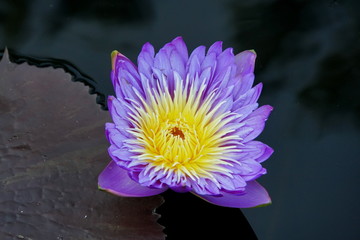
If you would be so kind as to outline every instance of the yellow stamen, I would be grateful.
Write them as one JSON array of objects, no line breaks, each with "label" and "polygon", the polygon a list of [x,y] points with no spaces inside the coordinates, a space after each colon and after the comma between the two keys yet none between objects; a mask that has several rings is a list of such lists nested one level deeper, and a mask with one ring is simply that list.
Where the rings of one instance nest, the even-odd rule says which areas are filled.
[{"label": "yellow stamen", "polygon": [[227,161],[227,153],[233,152],[233,146],[224,144],[233,139],[223,136],[233,131],[233,129],[224,127],[230,121],[236,117],[233,113],[228,112],[217,114],[223,104],[221,102],[214,106],[215,93],[207,93],[207,96],[203,100],[206,87],[203,83],[198,89],[191,88],[190,90],[184,85],[184,81],[177,75],[174,75],[175,83],[173,95],[169,91],[159,92],[153,89],[148,89],[146,94],[147,100],[139,94],[138,96],[141,101],[141,106],[135,107],[136,111],[129,113],[131,120],[135,127],[129,131],[136,137],[136,144],[142,147],[133,151],[138,153],[137,160],[152,166],[157,169],[162,168],[164,174],[169,176],[173,175],[175,181],[180,181],[181,178],[187,177],[193,180],[201,178],[213,179],[212,172],[220,172],[231,177],[230,171],[223,166],[232,164]]}]

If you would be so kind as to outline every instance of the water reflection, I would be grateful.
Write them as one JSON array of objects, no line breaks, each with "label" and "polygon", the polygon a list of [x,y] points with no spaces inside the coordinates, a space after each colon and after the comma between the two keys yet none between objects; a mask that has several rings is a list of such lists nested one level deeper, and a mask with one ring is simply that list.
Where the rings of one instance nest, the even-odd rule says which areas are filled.
[{"label": "water reflection", "polygon": [[314,110],[323,118],[328,118],[335,114],[343,115],[349,113],[356,117],[354,122],[359,124],[360,112],[360,100],[358,92],[360,88],[360,72],[359,68],[360,64],[360,49],[358,45],[355,45],[355,40],[353,46],[345,45],[342,51],[337,52],[329,56],[321,61],[320,66],[316,75],[314,83],[306,87],[300,92],[299,97],[302,103],[308,107]]},{"label": "water reflection", "polygon": [[29,14],[28,9],[31,3],[30,1],[22,0],[9,0],[5,1],[2,1],[0,5],[0,15],[1,23],[0,28],[2,33],[1,36],[4,42],[8,42],[21,43],[25,38],[28,32],[26,29],[26,20]]},{"label": "water reflection", "polygon": [[56,1],[55,5],[51,4],[53,11],[52,15],[49,15],[51,23],[46,25],[49,30],[55,32],[59,31],[68,24],[69,21],[73,21],[75,19],[89,20],[94,19],[99,22],[103,22],[105,24],[123,24],[149,21],[152,14],[152,7],[149,1],[139,0],[118,0],[120,1],[108,0],[101,1],[95,0],[81,0],[75,1],[68,0],[64,1]]},{"label": "water reflection", "polygon": [[[264,67],[282,50],[283,40],[294,33],[296,29],[300,31],[299,27],[306,31],[306,25],[300,26],[301,16],[304,10],[310,1],[296,1],[280,0],[278,1],[256,1],[250,2],[246,1],[237,1],[233,6],[233,21],[236,27],[235,38],[236,38],[240,49],[255,49],[259,55],[259,63]],[[285,56],[294,55],[294,49],[289,49],[293,52],[287,52]]]},{"label": "water reflection", "polygon": [[328,114],[342,114],[346,112],[359,113],[360,105],[360,100],[357,96],[357,90],[360,84],[360,71],[358,67],[360,63],[360,41],[358,29],[360,29],[358,12],[354,11],[360,2],[350,1],[346,2],[330,1],[326,2],[302,1],[292,1],[281,0],[277,1],[258,1],[251,3],[237,3],[233,9],[234,21],[237,30],[235,37],[241,49],[255,48],[259,56],[260,78],[269,83],[271,89],[266,92],[278,91],[286,84],[291,84],[290,88],[294,87],[301,103],[321,116],[326,118]]},{"label": "water reflection", "polygon": [[267,126],[261,137],[266,142],[271,142],[275,152],[269,161],[265,163],[269,173],[260,180],[269,191],[273,198],[273,205],[267,208],[244,211],[260,239],[355,239],[357,229],[353,220],[357,217],[351,212],[360,212],[355,200],[360,194],[357,184],[359,177],[359,128],[354,127],[358,120],[360,100],[357,93],[360,86],[359,68],[360,64],[359,11],[360,1],[273,1],[237,2],[233,8],[235,32],[234,36],[240,49],[253,48],[258,52],[257,81],[264,82],[264,93],[259,101],[276,106],[270,117]]},{"label": "water reflection", "polygon": [[[85,1],[64,1],[58,0],[46,1],[38,0],[34,1],[10,0],[0,1],[0,18],[2,22],[0,26],[0,47],[1,51],[6,45],[13,52],[17,52],[21,55],[27,55],[31,57],[54,57],[68,60],[97,81],[102,81],[98,89],[103,93],[113,93],[109,77],[110,65],[110,52],[116,48],[135,53],[138,49],[129,37],[132,30],[152,22],[153,16],[152,3],[144,0],[113,0],[99,1],[95,0]],[[141,38],[139,41],[144,42]],[[130,29],[125,29],[130,26]]]}]

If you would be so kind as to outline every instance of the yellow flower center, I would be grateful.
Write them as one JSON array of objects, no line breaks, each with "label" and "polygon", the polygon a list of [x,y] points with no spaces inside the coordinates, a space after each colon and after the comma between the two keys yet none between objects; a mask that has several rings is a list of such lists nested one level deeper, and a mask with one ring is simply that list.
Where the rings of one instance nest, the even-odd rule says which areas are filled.
[{"label": "yellow flower center", "polygon": [[[136,161],[144,163],[157,171],[162,170],[169,176],[172,174],[178,179],[188,177],[194,180],[201,178],[205,178],[212,179],[212,172],[220,172],[230,176],[230,171],[223,165],[231,165],[228,160],[232,157],[227,156],[234,151],[235,146],[228,143],[234,140],[234,136],[224,136],[234,130],[225,125],[238,116],[233,113],[228,112],[222,113],[219,110],[224,103],[223,101],[214,106],[215,92],[207,93],[204,99],[205,84],[201,85],[197,89],[193,87],[189,89],[183,85],[188,86],[178,75],[175,75],[175,83],[173,95],[166,90],[160,93],[155,90],[147,89],[146,96],[146,100],[138,94],[143,106],[139,106],[130,114],[131,120],[135,127],[129,131],[137,138],[132,142],[136,147],[130,150],[137,153]],[[161,88],[159,85],[158,89],[167,89],[167,86]]]}]

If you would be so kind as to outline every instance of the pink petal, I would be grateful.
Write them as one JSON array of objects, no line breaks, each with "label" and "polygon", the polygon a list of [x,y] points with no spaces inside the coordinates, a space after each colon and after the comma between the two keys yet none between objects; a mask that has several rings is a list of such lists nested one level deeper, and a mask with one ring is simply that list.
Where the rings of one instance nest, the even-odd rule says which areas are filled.
[{"label": "pink petal", "polygon": [[245,194],[241,195],[236,195],[228,193],[222,192],[222,196],[199,195],[195,194],[201,198],[213,204],[226,207],[241,208],[249,208],[254,207],[271,204],[271,200],[266,190],[260,184],[255,181],[250,181],[252,182],[248,182],[245,190]]},{"label": "pink petal", "polygon": [[125,197],[143,197],[155,195],[159,194],[165,191],[168,188],[163,188],[159,189],[146,187],[142,186],[130,178],[127,171],[118,166],[114,161],[111,161],[107,167],[103,171],[99,176],[98,181],[98,187],[102,190],[107,191],[113,194]]}]

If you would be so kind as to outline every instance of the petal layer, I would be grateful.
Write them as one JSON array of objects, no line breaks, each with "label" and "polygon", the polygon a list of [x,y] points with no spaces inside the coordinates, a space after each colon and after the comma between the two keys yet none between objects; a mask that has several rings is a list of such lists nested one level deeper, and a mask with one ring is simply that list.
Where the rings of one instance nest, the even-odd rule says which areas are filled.
[{"label": "petal layer", "polygon": [[244,75],[248,74],[249,73],[253,73],[254,71],[255,64],[256,54],[254,50],[247,50],[240,53],[235,56],[235,62],[237,66],[237,74]]},{"label": "petal layer", "polygon": [[194,194],[201,198],[213,204],[226,207],[241,208],[249,208],[254,207],[271,204],[271,200],[265,188],[255,181],[248,182],[246,187],[245,194],[241,195],[236,195],[228,193],[223,192],[221,196],[200,195]]},{"label": "petal layer", "polygon": [[106,191],[119,196],[128,197],[143,197],[156,195],[164,192],[168,188],[155,189],[157,188],[150,188],[142,186],[130,178],[127,171],[118,166],[114,161],[111,161],[107,167],[103,171],[99,176],[98,181],[98,185],[99,189]]}]

